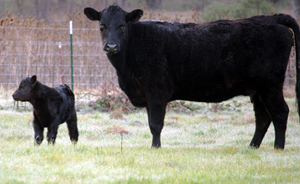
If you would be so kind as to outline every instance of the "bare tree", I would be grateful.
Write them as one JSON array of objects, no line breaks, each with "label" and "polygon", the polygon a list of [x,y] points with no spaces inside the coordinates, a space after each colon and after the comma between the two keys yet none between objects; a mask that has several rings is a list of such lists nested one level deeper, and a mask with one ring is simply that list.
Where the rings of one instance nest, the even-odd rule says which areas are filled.
[{"label": "bare tree", "polygon": [[49,7],[47,7],[48,5],[48,1],[46,0],[35,0],[34,3],[36,14],[37,19],[44,19],[45,21],[49,20],[47,18],[47,11]]},{"label": "bare tree", "polygon": [[128,3],[127,0],[116,0],[116,3],[123,8],[125,8],[125,5]]},{"label": "bare tree", "polygon": [[24,1],[20,0],[15,0],[15,2],[18,8],[18,11],[21,15],[23,12],[23,7]]},{"label": "bare tree", "polygon": [[108,6],[108,0],[102,0],[102,3],[104,7]]},{"label": "bare tree", "polygon": [[146,0],[146,3],[149,8],[154,10],[161,9],[162,9],[162,0]]},{"label": "bare tree", "polygon": [[38,18],[39,12],[39,0],[35,0],[34,3],[35,11],[36,13],[35,12],[35,17]]},{"label": "bare tree", "polygon": [[294,11],[294,12],[297,19],[300,15],[300,0],[292,0],[292,3]]},{"label": "bare tree", "polygon": [[4,2],[0,2],[0,14],[2,14]]}]

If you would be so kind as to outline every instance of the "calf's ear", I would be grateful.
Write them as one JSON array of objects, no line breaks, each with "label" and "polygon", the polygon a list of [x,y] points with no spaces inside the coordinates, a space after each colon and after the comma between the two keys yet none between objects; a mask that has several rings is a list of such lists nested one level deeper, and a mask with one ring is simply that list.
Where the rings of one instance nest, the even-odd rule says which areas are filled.
[{"label": "calf's ear", "polygon": [[31,84],[34,85],[35,85],[35,84],[37,80],[36,75],[33,75],[31,78]]},{"label": "calf's ear", "polygon": [[125,20],[127,22],[136,22],[141,18],[143,14],[143,10],[139,9],[135,9],[137,10],[134,10],[126,15]]},{"label": "calf's ear", "polygon": [[100,21],[101,17],[101,13],[92,8],[88,7],[84,9],[84,13],[87,17],[88,18],[91,20],[96,21],[96,20]]}]

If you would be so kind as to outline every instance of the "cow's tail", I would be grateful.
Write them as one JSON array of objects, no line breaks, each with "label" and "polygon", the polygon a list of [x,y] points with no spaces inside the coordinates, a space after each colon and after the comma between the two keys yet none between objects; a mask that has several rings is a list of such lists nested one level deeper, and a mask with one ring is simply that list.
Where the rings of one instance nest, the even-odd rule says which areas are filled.
[{"label": "cow's tail", "polygon": [[292,29],[294,33],[295,43],[296,64],[296,83],[295,88],[297,100],[298,110],[298,114],[300,118],[300,63],[299,59],[300,49],[300,33],[299,26],[296,20],[290,16],[289,15],[279,14],[280,15],[275,15],[278,24],[281,24],[287,27]]}]

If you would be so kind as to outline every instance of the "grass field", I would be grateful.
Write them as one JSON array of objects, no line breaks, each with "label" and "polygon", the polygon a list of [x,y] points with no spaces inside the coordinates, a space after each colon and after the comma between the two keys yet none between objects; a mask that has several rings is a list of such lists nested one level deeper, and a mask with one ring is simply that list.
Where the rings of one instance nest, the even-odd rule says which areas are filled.
[{"label": "grass field", "polygon": [[[199,110],[178,114],[169,111],[166,116],[165,125],[162,134],[162,149],[151,149],[151,136],[145,111],[125,115],[123,120],[109,119],[109,113],[100,113],[95,111],[83,112],[78,113],[79,142],[74,147],[69,140],[66,124],[62,124],[59,128],[55,146],[48,145],[45,139],[41,146],[33,146],[33,130],[31,122],[32,113],[27,111],[8,109],[0,111],[0,183],[252,183],[300,183],[300,128],[299,119],[296,110],[294,98],[286,98],[290,108],[290,112],[286,140],[286,147],[284,151],[273,150],[274,138],[274,127],[270,127],[259,149],[252,149],[248,147],[255,129],[253,109],[249,98],[239,97],[218,105],[214,104],[195,103]],[[123,129],[129,132],[128,134],[113,133],[115,129]],[[120,141],[123,136],[122,147]]]}]

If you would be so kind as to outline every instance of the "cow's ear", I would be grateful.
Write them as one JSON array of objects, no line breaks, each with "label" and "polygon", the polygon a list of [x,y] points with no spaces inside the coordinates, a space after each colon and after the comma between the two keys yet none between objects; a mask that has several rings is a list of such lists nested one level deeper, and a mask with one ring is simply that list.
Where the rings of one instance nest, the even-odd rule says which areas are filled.
[{"label": "cow's ear", "polygon": [[139,9],[135,9],[137,10],[134,10],[126,15],[125,20],[127,22],[136,22],[141,18],[143,14],[143,10]]},{"label": "cow's ear", "polygon": [[95,21],[96,20],[100,21],[101,17],[101,13],[92,8],[88,7],[84,9],[84,13],[87,17],[88,18],[91,20]]},{"label": "cow's ear", "polygon": [[31,84],[34,86],[36,83],[37,79],[36,75],[33,75],[31,78]]}]

